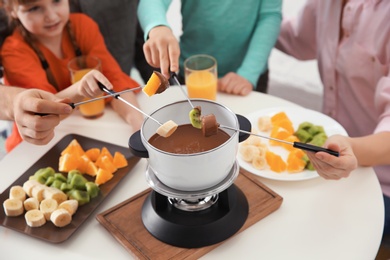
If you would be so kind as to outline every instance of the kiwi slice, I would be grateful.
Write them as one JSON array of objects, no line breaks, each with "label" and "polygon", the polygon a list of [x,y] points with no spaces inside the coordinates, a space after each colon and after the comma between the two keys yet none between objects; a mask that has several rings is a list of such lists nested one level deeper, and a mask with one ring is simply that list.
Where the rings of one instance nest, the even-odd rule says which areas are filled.
[{"label": "kiwi slice", "polygon": [[202,128],[201,113],[201,109],[198,105],[197,107],[194,107],[189,113],[189,115],[190,121],[193,127],[200,129]]}]

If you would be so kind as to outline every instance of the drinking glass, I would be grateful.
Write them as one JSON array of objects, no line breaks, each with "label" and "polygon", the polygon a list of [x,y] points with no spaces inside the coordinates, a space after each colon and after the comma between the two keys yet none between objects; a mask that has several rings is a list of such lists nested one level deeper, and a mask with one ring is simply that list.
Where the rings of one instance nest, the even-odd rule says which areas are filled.
[{"label": "drinking glass", "polygon": [[198,54],[190,57],[186,59],[184,63],[185,75],[185,82],[187,87],[188,93],[189,98],[201,98],[211,100],[216,100],[217,90],[217,62],[215,58],[209,55],[202,54]]},{"label": "drinking glass", "polygon": [[[93,69],[101,71],[101,62],[99,58],[92,56],[78,56],[69,61],[68,66],[69,72],[70,70],[72,84],[73,84],[82,79],[83,76]],[[85,118],[92,119],[97,118],[103,115],[105,106],[105,102],[104,99],[99,100],[88,103],[81,105],[79,105],[79,109],[81,113]],[[83,100],[87,100],[90,98],[86,98]]]}]

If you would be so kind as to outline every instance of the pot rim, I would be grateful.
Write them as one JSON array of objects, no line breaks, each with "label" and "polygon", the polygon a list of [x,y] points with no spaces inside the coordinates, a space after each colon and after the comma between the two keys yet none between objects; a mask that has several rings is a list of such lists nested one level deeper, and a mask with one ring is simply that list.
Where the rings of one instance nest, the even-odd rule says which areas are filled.
[{"label": "pot rim", "polygon": [[[217,147],[214,148],[206,151],[196,153],[186,154],[180,154],[167,152],[159,149],[150,144],[146,139],[143,132],[143,127],[144,129],[145,124],[148,120],[152,120],[149,118],[145,118],[140,130],[140,135],[141,139],[145,146],[146,146],[153,150],[166,155],[176,156],[183,157],[197,156],[207,154],[216,150],[220,149],[226,145],[236,137],[238,141],[238,136],[239,132],[238,131],[234,131],[234,132],[227,141]],[[191,99],[191,101],[199,101],[208,103],[212,103],[221,107],[225,109],[234,116],[234,120],[237,127],[239,127],[239,123],[238,119],[236,115],[231,109],[220,103],[211,100],[201,99]],[[167,104],[161,107],[156,109],[152,112],[150,114],[153,118],[153,114],[162,109],[169,106],[176,105],[174,104],[189,102],[186,100],[180,100],[182,101],[178,101],[171,103]]]}]

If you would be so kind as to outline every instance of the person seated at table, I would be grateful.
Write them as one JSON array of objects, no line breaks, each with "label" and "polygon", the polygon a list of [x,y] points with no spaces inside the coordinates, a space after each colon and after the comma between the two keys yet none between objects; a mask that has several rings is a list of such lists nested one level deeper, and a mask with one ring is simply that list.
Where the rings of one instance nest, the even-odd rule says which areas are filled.
[{"label": "person seated at table", "polygon": [[104,38],[107,48],[119,64],[123,72],[129,74],[134,66],[139,72],[145,83],[153,72],[153,68],[147,63],[143,51],[143,46],[144,42],[143,33],[137,18],[137,9],[139,0],[112,0],[108,1],[96,0],[69,0],[71,12],[75,12],[87,14],[90,17],[98,24],[100,31]]},{"label": "person seated at table", "polygon": [[[1,0],[14,27],[13,34],[7,37],[2,47],[1,56],[5,74],[5,84],[29,88],[37,87],[55,94],[59,97],[69,97],[74,103],[84,98],[73,88],[68,88],[71,84],[71,77],[67,67],[68,61],[77,56],[84,55],[97,56],[101,61],[102,72],[112,84],[115,91],[119,91],[139,86],[139,84],[122,71],[118,64],[106,48],[103,38],[96,23],[85,14],[70,14],[68,0],[55,1],[47,0],[32,0],[21,3],[17,0]],[[135,130],[139,129],[143,119],[140,113],[117,99],[112,99],[110,103],[114,110]],[[6,148],[9,152],[21,141],[15,124],[11,135],[6,141]],[[120,95],[138,107],[134,93],[130,92]]]},{"label": "person seated at table", "polygon": [[[61,99],[49,92],[37,89],[27,89],[0,85],[0,120],[14,121],[18,127],[21,137],[24,140],[34,144],[41,145],[47,144],[54,136],[54,128],[60,123],[60,119],[72,113],[72,108],[66,103],[70,103],[70,99]],[[39,114],[46,114],[45,116],[37,115]]]},{"label": "person seated at table", "polygon": [[254,89],[263,92],[267,92],[268,74],[267,65],[269,56],[279,33],[281,18],[281,0],[252,0],[243,2],[239,0],[224,1],[196,0],[198,1],[181,0],[182,25],[183,31],[179,43],[168,24],[166,17],[166,12],[172,0],[157,1],[151,0],[141,0],[138,9],[138,17],[145,34],[144,52],[147,61],[151,66],[160,68],[163,75],[169,79],[169,71],[175,72],[179,71],[179,75],[183,84],[184,71],[183,66],[185,59],[195,54],[207,54],[216,58],[218,65],[218,91],[239,95],[247,95]]},{"label": "person seated at table", "polygon": [[355,169],[356,164],[363,166],[373,166],[380,182],[384,196],[385,206],[385,225],[384,234],[389,234],[390,228],[390,70],[390,24],[388,20],[390,12],[390,1],[341,0],[337,1],[317,0],[308,0],[297,18],[283,18],[281,30],[276,46],[280,50],[301,60],[317,59],[319,72],[324,86],[323,103],[323,112],[338,121],[347,131],[349,136],[332,136],[325,142],[325,147],[340,151],[340,158],[321,152],[314,154],[308,153],[319,174],[326,179],[338,179],[349,176],[351,171]]}]

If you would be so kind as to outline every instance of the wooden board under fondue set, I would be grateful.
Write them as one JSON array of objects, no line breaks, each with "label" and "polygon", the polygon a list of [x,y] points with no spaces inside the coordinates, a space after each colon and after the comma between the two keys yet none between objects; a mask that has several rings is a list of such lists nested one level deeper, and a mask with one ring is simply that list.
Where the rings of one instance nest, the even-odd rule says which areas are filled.
[{"label": "wooden board under fondue set", "polygon": [[[177,247],[164,243],[152,236],[144,226],[142,220],[141,214],[144,201],[153,189],[148,189],[108,210],[96,216],[97,219],[128,251],[133,256],[140,259],[197,259],[214,249],[224,241],[208,246],[197,248],[185,248]],[[243,169],[240,169],[240,173],[234,184],[244,193],[249,205],[249,214],[244,224],[236,234],[246,229],[278,209],[284,199],[259,181],[258,177],[250,173]]]}]

